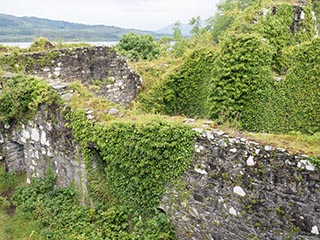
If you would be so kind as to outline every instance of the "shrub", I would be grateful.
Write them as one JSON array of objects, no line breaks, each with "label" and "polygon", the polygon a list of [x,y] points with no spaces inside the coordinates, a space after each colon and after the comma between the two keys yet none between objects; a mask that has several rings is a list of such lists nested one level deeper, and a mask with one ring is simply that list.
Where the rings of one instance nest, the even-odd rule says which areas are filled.
[{"label": "shrub", "polygon": [[34,52],[43,51],[47,51],[55,48],[54,46],[48,39],[44,38],[37,38],[39,39],[35,39],[31,45],[29,49],[30,49],[30,51]]},{"label": "shrub", "polygon": [[33,77],[29,77],[22,75],[18,75],[12,77],[8,79],[4,78],[0,79],[0,84],[2,87],[2,91],[0,97],[0,122],[5,123],[16,121],[20,121],[25,119],[32,114],[38,109],[39,105],[46,102],[51,103],[58,99],[57,93],[47,84],[43,81]]},{"label": "shrub", "polygon": [[158,43],[154,41],[153,37],[150,35],[139,35],[135,33],[130,33],[123,35],[119,42],[116,46],[116,50],[121,54],[122,54],[132,61],[143,60],[150,60],[156,58],[160,55],[161,50],[161,46]]}]

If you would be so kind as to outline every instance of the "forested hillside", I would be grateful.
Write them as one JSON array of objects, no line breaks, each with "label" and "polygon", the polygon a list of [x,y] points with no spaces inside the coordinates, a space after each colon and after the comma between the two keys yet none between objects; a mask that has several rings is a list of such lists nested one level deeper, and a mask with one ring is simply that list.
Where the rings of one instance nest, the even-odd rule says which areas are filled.
[{"label": "forested hillside", "polygon": [[56,21],[47,19],[32,17],[17,17],[9,15],[0,14],[0,42],[31,42],[35,39],[41,37],[45,37],[52,41],[62,40],[67,41],[74,41],[78,42],[83,41],[118,41],[122,35],[130,32],[134,32],[140,34],[151,34],[159,38],[163,35],[147,31],[132,29],[125,29],[113,26],[95,25],[90,25],[80,24],[62,21]]}]

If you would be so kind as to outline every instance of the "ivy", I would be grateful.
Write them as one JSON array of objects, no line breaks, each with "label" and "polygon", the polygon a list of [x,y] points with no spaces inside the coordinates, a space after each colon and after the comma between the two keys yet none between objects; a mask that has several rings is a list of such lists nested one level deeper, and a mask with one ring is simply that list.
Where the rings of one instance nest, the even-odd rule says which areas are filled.
[{"label": "ivy", "polygon": [[216,50],[212,48],[201,48],[193,51],[187,56],[185,58],[181,66],[171,72],[164,82],[161,90],[163,91],[163,104],[165,105],[164,112],[173,115],[185,115],[193,117],[203,117],[207,115],[207,98],[209,91],[208,86],[213,67],[217,56]]},{"label": "ivy", "polygon": [[22,75],[18,75],[10,78],[0,78],[0,84],[2,88],[0,96],[0,123],[7,123],[26,120],[35,113],[39,106],[43,103],[51,104],[59,99],[57,93],[47,84],[43,81],[33,77],[29,77]]},{"label": "ivy", "polygon": [[[188,127],[182,124],[172,123],[159,119],[155,119],[144,122],[112,122],[104,125],[98,124],[94,125],[87,121],[83,112],[74,112],[69,114],[70,126],[73,129],[75,138],[83,145],[83,151],[88,160],[92,162],[93,152],[98,153],[104,167],[106,186],[106,193],[115,198],[117,202],[123,205],[128,206],[138,212],[145,212],[157,206],[165,190],[165,186],[173,181],[186,171],[190,163],[194,140],[194,132]],[[87,147],[89,145],[93,146],[91,149]]]},{"label": "ivy", "polygon": [[269,85],[272,78],[271,70],[272,54],[272,49],[269,44],[265,41],[261,35],[257,34],[233,34],[224,40],[219,57],[217,61],[214,76],[211,81],[210,86],[209,105],[210,103],[210,116],[214,119],[220,119],[239,118],[244,108],[250,108],[252,102],[266,101],[260,93]]},{"label": "ivy", "polygon": [[320,93],[319,89],[320,83],[320,71],[318,67],[320,63],[320,38],[316,38],[311,41],[300,45],[294,48],[292,59],[292,66],[288,71],[287,78],[281,83],[287,98],[286,105],[285,104],[288,116],[288,122],[289,130],[302,131],[300,132],[311,134],[320,131],[320,121],[319,117],[320,111]]},{"label": "ivy", "polygon": [[[90,197],[94,200],[95,204],[103,206],[107,208],[120,208],[125,211],[131,228],[141,230],[138,226],[144,222],[154,221],[158,224],[157,220],[151,218],[157,214],[155,210],[159,204],[164,193],[167,185],[175,183],[179,178],[188,168],[190,164],[194,146],[195,134],[189,127],[180,123],[168,122],[155,117],[150,120],[133,122],[124,120],[115,122],[111,121],[105,124],[93,123],[86,120],[85,111],[73,111],[68,114],[69,123],[68,127],[72,129],[76,140],[80,143],[88,171]],[[145,231],[154,231],[149,228]],[[142,222],[139,220],[142,216]]]}]

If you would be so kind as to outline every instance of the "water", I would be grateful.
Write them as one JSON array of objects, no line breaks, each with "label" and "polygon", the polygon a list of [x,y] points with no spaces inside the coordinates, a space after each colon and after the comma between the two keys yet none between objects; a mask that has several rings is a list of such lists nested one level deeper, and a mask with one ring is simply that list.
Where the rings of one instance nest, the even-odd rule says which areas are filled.
[{"label": "water", "polygon": [[[32,42],[4,42],[2,43],[0,42],[1,45],[8,46],[16,46],[22,48],[27,48],[31,46]],[[95,46],[109,46],[109,47],[113,46],[119,42],[117,41],[112,41],[104,42],[100,41],[102,42],[84,42]],[[77,43],[75,42],[63,42],[66,43]]]}]

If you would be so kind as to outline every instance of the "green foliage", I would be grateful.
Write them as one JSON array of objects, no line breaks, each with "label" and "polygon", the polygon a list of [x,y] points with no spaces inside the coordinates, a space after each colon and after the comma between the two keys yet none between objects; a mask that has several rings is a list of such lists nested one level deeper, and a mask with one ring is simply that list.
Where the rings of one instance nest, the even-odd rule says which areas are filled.
[{"label": "green foliage", "polygon": [[121,54],[125,55],[126,57],[132,61],[142,60],[146,60],[146,59],[150,60],[158,57],[160,53],[161,49],[160,45],[155,41],[151,35],[139,35],[135,33],[129,33],[124,35],[123,35],[119,42],[116,46],[116,50]]},{"label": "green foliage", "polygon": [[163,213],[155,213],[150,219],[140,218],[135,219],[137,223],[133,228],[131,225],[133,219],[130,219],[127,209],[119,207],[106,208],[99,206],[92,208],[85,206],[79,205],[75,192],[69,188],[56,189],[54,186],[54,178],[51,175],[44,180],[34,179],[31,185],[18,188],[14,195],[13,200],[17,208],[17,214],[22,216],[27,221],[34,221],[38,224],[36,230],[40,236],[40,239],[95,239],[93,240],[107,239],[174,239],[173,232],[167,219]]},{"label": "green foliage", "polygon": [[172,48],[172,51],[175,57],[181,57],[184,53],[186,51],[187,45],[186,40],[183,38],[181,30],[181,24],[179,21],[175,23],[173,29],[173,38],[174,44]]},{"label": "green foliage", "polygon": [[[283,4],[278,6],[273,9],[271,8],[265,17],[260,17],[262,18],[257,21],[261,21],[254,27],[258,27],[258,32],[264,36],[276,50],[274,57],[273,69],[281,73],[285,67],[281,62],[281,58],[283,54],[282,50],[287,47],[296,45],[304,41],[311,39],[315,35],[313,22],[311,12],[311,8],[307,7],[301,8],[305,14],[305,18],[299,22],[294,22],[294,18],[293,14],[294,10],[293,6],[288,4]],[[296,8],[296,14],[301,14]]]},{"label": "green foliage", "polygon": [[2,87],[2,91],[0,97],[0,122],[5,123],[16,121],[24,120],[36,112],[40,104],[45,103],[51,104],[56,100],[58,100],[58,96],[56,92],[47,85],[44,81],[37,79],[33,77],[29,77],[22,75],[18,75],[7,79],[4,78],[0,79],[0,86]]},{"label": "green foliage", "polygon": [[238,118],[245,107],[250,107],[250,103],[265,100],[260,98],[261,94],[268,86],[272,80],[271,68],[270,68],[272,61],[272,49],[260,34],[234,34],[225,39],[222,43],[221,52],[216,64],[215,75],[210,84],[210,96],[209,100],[210,106],[210,116],[214,119],[220,119],[222,120]]},{"label": "green foliage", "polygon": [[46,51],[50,50],[54,48],[54,46],[48,39],[44,38],[37,38],[39,39],[35,39],[30,47],[30,51],[35,52],[39,52]]},{"label": "green foliage", "polygon": [[199,36],[203,30],[201,26],[201,19],[198,15],[198,17],[194,17],[189,21],[189,25],[193,26],[192,27],[191,34],[195,36]]},{"label": "green foliage", "polygon": [[320,111],[320,93],[319,89],[320,83],[320,71],[318,67],[320,63],[320,38],[316,38],[311,41],[301,44],[294,48],[294,52],[292,58],[292,66],[289,70],[286,78],[282,85],[283,90],[286,97],[285,109],[288,117],[288,126],[289,130],[300,131],[304,133],[314,133],[320,131],[320,121],[319,117]]},{"label": "green foliage", "polygon": [[[83,145],[83,152],[87,160],[87,165],[90,166],[93,158],[97,153],[104,168],[106,181],[105,192],[118,204],[125,206],[135,212],[141,213],[145,213],[157,206],[165,190],[165,186],[179,177],[189,166],[194,139],[194,135],[193,131],[184,125],[176,123],[171,123],[158,119],[147,120],[146,122],[113,122],[102,125],[93,125],[86,120],[84,113],[80,112],[74,112],[70,114],[70,126],[73,130],[75,138]],[[95,145],[94,149],[88,149],[88,145]]]},{"label": "green foliage", "polygon": [[[173,183],[186,171],[190,164],[195,134],[189,127],[181,124],[168,122],[155,118],[150,120],[134,122],[130,121],[111,121],[104,124],[94,124],[86,119],[84,111],[73,111],[68,114],[69,126],[72,130],[76,140],[80,143],[88,171],[88,185],[90,196],[94,201],[96,206],[101,206],[108,214],[112,213],[114,226],[109,234],[132,233],[128,239],[136,239],[132,236],[142,239],[173,239],[172,230],[168,221],[164,215],[159,215],[155,209],[158,205],[165,191],[167,185]],[[97,168],[92,168],[93,161],[97,164]],[[121,237],[127,237],[127,235],[121,235]]]},{"label": "green foliage", "polygon": [[312,156],[314,157],[309,157],[309,161],[313,164],[319,169],[320,169],[320,158],[318,157],[316,157]]},{"label": "green foliage", "polygon": [[209,32],[211,32],[213,40],[218,43],[235,21],[239,15],[243,11],[247,8],[253,5],[259,5],[261,4],[261,0],[240,0],[242,1],[234,0],[222,0],[217,6],[217,12],[213,17],[209,18],[206,28]]},{"label": "green foliage", "polygon": [[0,192],[11,189],[15,188],[24,178],[24,176],[22,175],[20,176],[16,174],[12,173],[8,173],[5,169],[4,167],[0,166]]},{"label": "green foliage", "polygon": [[202,117],[206,116],[208,111],[207,107],[207,97],[209,93],[208,87],[212,70],[213,69],[217,54],[215,49],[201,48],[203,49],[196,49],[183,59],[183,63],[169,74],[165,80],[162,87],[163,95],[164,112],[173,115],[185,115],[193,117],[197,116]]}]

